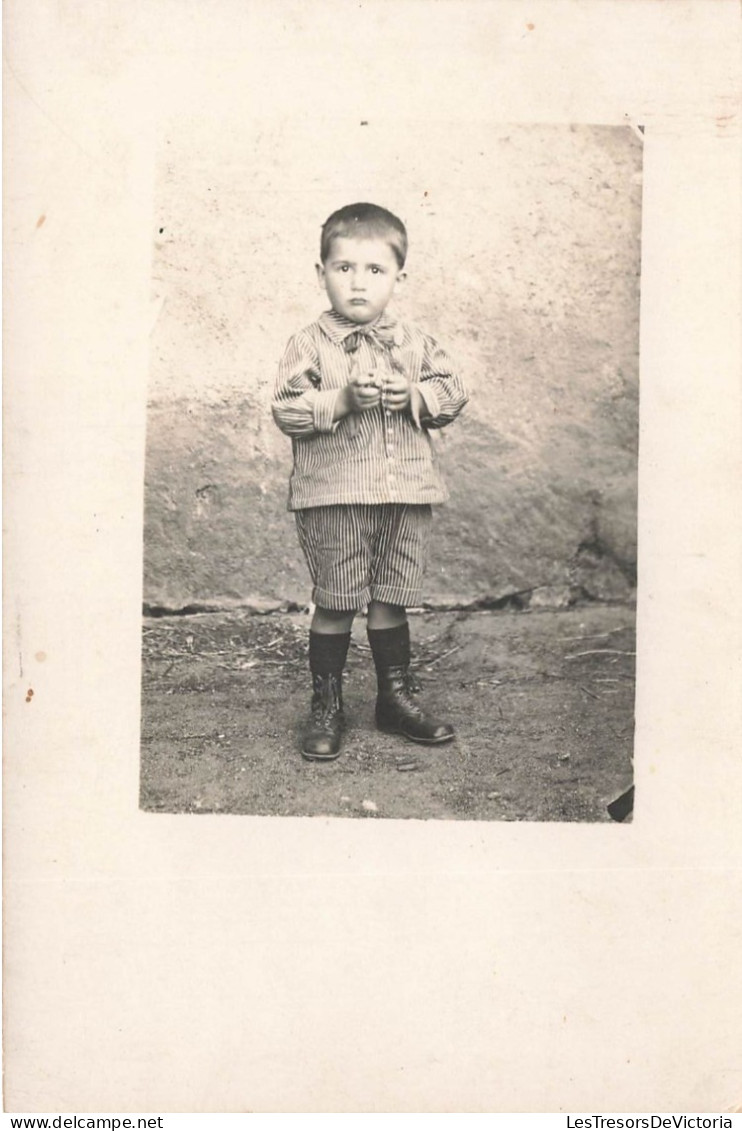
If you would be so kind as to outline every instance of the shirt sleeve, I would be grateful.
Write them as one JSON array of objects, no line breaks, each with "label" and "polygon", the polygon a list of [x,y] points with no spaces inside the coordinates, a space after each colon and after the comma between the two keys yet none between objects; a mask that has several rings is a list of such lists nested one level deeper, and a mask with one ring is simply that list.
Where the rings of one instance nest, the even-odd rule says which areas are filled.
[{"label": "shirt sleeve", "polygon": [[271,408],[274,421],[282,432],[293,437],[307,436],[335,431],[339,422],[333,420],[339,389],[322,390],[318,353],[309,336],[303,330],[290,339],[280,363]]},{"label": "shirt sleeve", "polygon": [[419,382],[412,387],[413,420],[421,427],[431,429],[443,427],[455,420],[469,399],[463,382],[447,352],[430,336],[424,334],[424,353]]}]

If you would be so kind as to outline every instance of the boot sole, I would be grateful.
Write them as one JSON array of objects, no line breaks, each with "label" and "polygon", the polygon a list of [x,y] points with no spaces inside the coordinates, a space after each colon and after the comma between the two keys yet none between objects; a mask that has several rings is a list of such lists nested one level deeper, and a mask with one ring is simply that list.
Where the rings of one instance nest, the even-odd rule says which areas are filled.
[{"label": "boot sole", "polygon": [[455,733],[448,734],[438,738],[421,738],[408,733],[403,730],[377,723],[377,729],[382,733],[404,737],[411,741],[415,742],[422,745],[437,745],[444,744],[451,741],[455,738]]}]

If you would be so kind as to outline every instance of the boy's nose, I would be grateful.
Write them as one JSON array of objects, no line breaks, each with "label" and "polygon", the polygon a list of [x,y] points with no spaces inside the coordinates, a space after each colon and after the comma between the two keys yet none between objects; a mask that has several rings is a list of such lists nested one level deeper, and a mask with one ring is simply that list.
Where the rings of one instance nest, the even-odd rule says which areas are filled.
[{"label": "boy's nose", "polygon": [[362,276],[354,274],[351,280],[351,289],[354,291],[365,290],[365,282]]}]

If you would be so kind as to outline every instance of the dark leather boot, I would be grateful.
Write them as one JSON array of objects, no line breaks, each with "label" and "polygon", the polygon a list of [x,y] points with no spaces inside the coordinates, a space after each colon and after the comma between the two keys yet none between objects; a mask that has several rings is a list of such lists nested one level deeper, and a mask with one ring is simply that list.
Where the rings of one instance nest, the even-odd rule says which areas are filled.
[{"label": "dark leather boot", "polygon": [[415,698],[419,688],[406,665],[381,669],[377,671],[379,688],[376,706],[376,722],[379,729],[388,733],[400,734],[415,742],[427,744],[438,744],[453,740],[455,731],[450,724],[428,714]]},{"label": "dark leather boot", "polygon": [[302,756],[308,761],[329,761],[339,757],[342,732],[345,724],[342,699],[342,677],[338,674],[321,675],[312,674],[313,694],[311,706],[311,719],[303,735],[302,742]]}]

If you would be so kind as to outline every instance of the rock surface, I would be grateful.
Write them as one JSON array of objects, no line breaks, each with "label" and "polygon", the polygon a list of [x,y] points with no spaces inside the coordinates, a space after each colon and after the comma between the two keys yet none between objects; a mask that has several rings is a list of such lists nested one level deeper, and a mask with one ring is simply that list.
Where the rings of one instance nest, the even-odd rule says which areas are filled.
[{"label": "rock surface", "polygon": [[[274,427],[269,408],[276,365],[289,334],[313,319],[326,304],[312,279],[319,225],[332,208],[355,197],[375,199],[404,216],[410,232],[409,282],[397,301],[397,312],[426,326],[457,354],[472,397],[462,418],[435,438],[452,497],[437,513],[426,589],[431,603],[454,592],[474,601],[536,591],[536,603],[563,606],[565,589],[597,599],[625,599],[635,585],[641,145],[633,131],[615,127],[469,127],[429,130],[423,150],[403,133],[348,129],[339,140],[359,175],[351,186],[328,155],[311,154],[308,140],[294,132],[238,137],[198,121],[178,122],[166,137],[159,179],[154,288],[163,305],[153,335],[146,478],[145,601],[153,607],[181,608],[198,602],[307,602],[311,593],[285,500],[291,442]],[[290,188],[302,170],[301,193]]]}]

